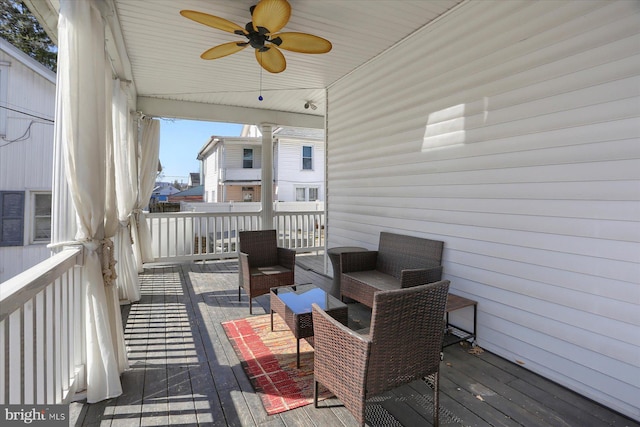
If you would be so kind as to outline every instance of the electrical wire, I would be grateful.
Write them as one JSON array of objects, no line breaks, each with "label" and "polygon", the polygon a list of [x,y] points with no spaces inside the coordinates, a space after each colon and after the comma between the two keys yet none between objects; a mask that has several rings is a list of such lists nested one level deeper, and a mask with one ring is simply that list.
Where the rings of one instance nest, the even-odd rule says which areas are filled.
[{"label": "electrical wire", "polygon": [[53,124],[54,120],[49,118],[29,113],[28,112],[12,108],[4,105],[0,105],[0,109],[1,108],[24,115],[38,119],[39,121],[31,120],[27,128],[23,134],[15,139],[9,140],[3,137],[1,139],[7,142],[3,144],[0,144],[0,148],[8,146],[16,142],[20,142],[26,140],[30,138],[31,130],[32,126],[37,123],[46,124]]},{"label": "electrical wire", "polygon": [[0,149],[1,148],[8,146],[13,143],[23,141],[29,139],[30,135],[31,128],[33,124],[38,123],[32,120],[23,134],[19,137],[15,139],[11,140],[7,140],[3,138],[2,139],[6,141],[8,141],[4,144],[0,145]]}]

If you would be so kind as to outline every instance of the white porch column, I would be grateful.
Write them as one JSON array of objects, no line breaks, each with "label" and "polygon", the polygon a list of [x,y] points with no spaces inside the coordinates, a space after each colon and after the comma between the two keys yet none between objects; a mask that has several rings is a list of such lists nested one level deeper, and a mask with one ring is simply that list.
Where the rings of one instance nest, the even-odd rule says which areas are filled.
[{"label": "white porch column", "polygon": [[262,229],[274,229],[273,218],[273,149],[272,128],[272,124],[261,124],[262,140],[262,147],[261,184],[262,224]]}]

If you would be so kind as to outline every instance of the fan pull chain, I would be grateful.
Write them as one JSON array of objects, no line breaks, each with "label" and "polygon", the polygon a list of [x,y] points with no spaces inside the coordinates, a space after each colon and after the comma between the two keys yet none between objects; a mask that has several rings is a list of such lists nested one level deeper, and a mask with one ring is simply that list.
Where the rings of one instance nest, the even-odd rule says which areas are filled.
[{"label": "fan pull chain", "polygon": [[262,58],[263,53],[261,51],[260,54],[260,66],[261,64],[260,71],[260,76],[259,91],[259,95],[258,99],[259,101],[263,101],[262,90],[262,72],[263,66],[262,68],[263,60],[263,56]]}]

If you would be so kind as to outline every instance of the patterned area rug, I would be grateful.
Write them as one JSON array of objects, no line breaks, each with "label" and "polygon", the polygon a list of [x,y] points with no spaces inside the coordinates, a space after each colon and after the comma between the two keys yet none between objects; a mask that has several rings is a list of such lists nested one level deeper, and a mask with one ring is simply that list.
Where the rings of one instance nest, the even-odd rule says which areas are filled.
[{"label": "patterned area rug", "polygon": [[[269,314],[221,323],[238,357],[256,392],[260,397],[267,413],[271,415],[313,403],[313,348],[304,339],[300,341],[300,368],[296,368],[296,339],[280,317],[274,313],[274,331],[271,330]],[[328,397],[329,392],[321,387],[320,399]]]}]

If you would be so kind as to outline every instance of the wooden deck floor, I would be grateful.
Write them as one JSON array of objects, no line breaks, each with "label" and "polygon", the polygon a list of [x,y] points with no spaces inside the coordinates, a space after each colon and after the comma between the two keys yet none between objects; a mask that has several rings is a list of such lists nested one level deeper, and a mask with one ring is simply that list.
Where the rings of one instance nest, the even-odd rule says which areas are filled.
[{"label": "wooden deck floor", "polygon": [[[312,405],[271,416],[267,415],[258,397],[254,392],[219,322],[248,316],[248,301],[245,294],[238,303],[237,260],[151,267],[141,274],[142,300],[122,310],[131,368],[122,375],[123,393],[120,397],[91,405],[80,402],[72,404],[70,426],[337,426],[356,426],[355,420],[337,399],[329,399],[316,409]],[[456,345],[445,349],[441,373],[441,425],[497,426],[640,426],[639,424],[488,352],[477,355],[469,354],[466,347]],[[431,426],[429,400],[431,392],[425,382],[418,381],[389,393],[384,403],[372,404],[371,411],[381,418],[367,425],[416,426]],[[313,283],[328,289],[332,280],[311,270],[321,270],[322,257],[300,257],[300,264],[296,271],[296,283]],[[368,321],[368,310],[357,304],[349,304],[351,320],[360,326]],[[255,299],[254,315],[268,312],[268,295]]]}]

